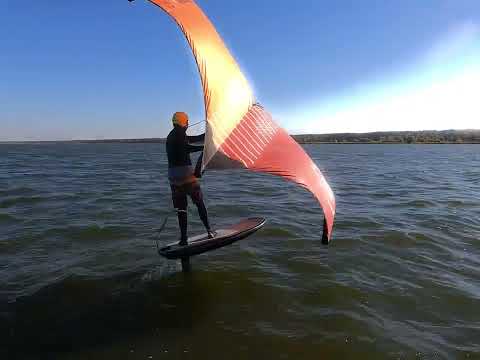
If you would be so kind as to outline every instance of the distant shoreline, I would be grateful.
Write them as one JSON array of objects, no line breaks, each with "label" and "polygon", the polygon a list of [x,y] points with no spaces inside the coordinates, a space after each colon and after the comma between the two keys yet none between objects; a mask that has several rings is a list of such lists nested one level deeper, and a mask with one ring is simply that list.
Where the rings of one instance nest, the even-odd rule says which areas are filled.
[{"label": "distant shoreline", "polygon": [[[145,144],[152,143],[161,144],[165,143],[165,140],[153,141],[149,140],[145,141],[134,139],[111,139],[107,140],[70,140],[48,141],[0,141],[0,145],[37,145],[60,144]],[[408,143],[404,142],[356,142],[340,141],[334,142],[312,141],[306,142],[298,141],[296,142],[302,145],[313,145],[317,144],[332,145],[346,145],[350,144],[367,145],[469,145],[480,144],[480,141],[464,142],[412,142]]]},{"label": "distant shoreline", "polygon": [[[452,130],[434,131],[427,130],[423,131],[406,131],[384,132],[356,133],[313,134],[303,134],[291,135],[299,144],[480,144],[480,130]],[[42,141],[35,140],[27,141],[0,141],[0,144],[41,144],[64,143],[72,144],[76,143],[80,144],[101,143],[163,143],[167,140],[164,138],[142,138],[138,139],[107,139],[85,140],[64,140]]]},{"label": "distant shoreline", "polygon": [[366,133],[347,133],[325,134],[313,134],[293,135],[296,141],[302,144],[317,143],[350,144],[480,144],[480,130],[468,130],[449,130],[435,131],[431,130],[417,131],[374,132]]}]

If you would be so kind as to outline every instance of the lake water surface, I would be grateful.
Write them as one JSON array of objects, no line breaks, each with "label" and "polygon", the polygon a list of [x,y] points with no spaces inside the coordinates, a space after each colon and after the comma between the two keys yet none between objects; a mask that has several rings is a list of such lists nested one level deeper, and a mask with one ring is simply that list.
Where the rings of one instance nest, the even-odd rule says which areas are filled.
[{"label": "lake water surface", "polygon": [[[158,257],[154,244],[162,219],[171,212],[170,192],[166,178],[167,168],[164,144],[58,144],[0,144],[0,358],[6,359],[396,359],[480,359],[480,145],[306,145],[306,149],[322,170],[336,194],[337,214],[332,243],[328,247],[321,245],[322,213],[314,198],[300,187],[272,176],[240,171],[212,171],[205,174],[202,184],[212,223],[217,227],[241,217],[264,216],[268,221],[265,227],[253,236],[225,248],[192,258],[193,273],[183,274],[178,263]],[[176,219],[172,216],[159,239],[162,245],[178,238]],[[203,230],[193,206],[189,206],[190,233]]]}]

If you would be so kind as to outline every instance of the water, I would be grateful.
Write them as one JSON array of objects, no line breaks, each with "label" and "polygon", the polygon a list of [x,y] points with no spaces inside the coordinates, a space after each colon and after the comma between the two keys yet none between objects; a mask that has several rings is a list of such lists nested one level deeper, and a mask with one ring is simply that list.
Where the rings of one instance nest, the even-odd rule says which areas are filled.
[{"label": "water", "polygon": [[[0,144],[0,334],[2,359],[225,359],[265,358],[270,359],[480,359],[480,145],[309,145],[305,147],[327,177],[338,199],[333,243],[327,247],[321,245],[322,216],[319,207],[308,192],[279,178],[240,171],[207,172],[202,184],[212,221],[217,227],[243,216],[265,216],[268,220],[266,227],[251,237],[233,245],[192,259],[193,273],[182,274],[178,263],[160,258],[153,247],[157,229],[171,207],[170,192],[166,179],[166,161],[163,144]],[[159,242],[163,244],[179,237],[175,218],[171,219]],[[190,232],[203,230],[193,207],[189,207]]]}]

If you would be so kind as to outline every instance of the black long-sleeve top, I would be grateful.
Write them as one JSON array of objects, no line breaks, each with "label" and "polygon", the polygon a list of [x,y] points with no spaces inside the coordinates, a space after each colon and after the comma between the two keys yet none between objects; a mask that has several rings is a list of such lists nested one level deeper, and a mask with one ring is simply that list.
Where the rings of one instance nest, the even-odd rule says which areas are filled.
[{"label": "black long-sleeve top", "polygon": [[189,142],[199,142],[204,141],[205,133],[197,136],[186,136],[186,128],[175,125],[167,137],[166,148],[168,159],[168,164],[169,168],[179,167],[191,165],[190,153],[204,150],[203,149],[203,145],[193,145]]}]

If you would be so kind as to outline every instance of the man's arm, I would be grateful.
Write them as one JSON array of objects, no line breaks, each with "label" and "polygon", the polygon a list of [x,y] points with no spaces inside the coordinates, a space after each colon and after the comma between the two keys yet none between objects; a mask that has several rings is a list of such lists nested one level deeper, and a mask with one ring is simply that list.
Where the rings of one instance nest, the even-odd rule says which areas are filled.
[{"label": "man's arm", "polygon": [[187,136],[187,141],[190,143],[203,142],[205,138],[205,133],[202,133],[204,134],[193,136]]},{"label": "man's arm", "polygon": [[194,143],[203,142],[205,138],[205,133],[203,133],[203,134],[195,136],[187,136],[187,141],[186,148],[189,153],[195,152],[202,151],[204,147],[203,145],[194,145],[190,144],[190,142]]},{"label": "man's arm", "polygon": [[186,147],[187,152],[191,153],[194,152],[203,151],[204,147],[203,145],[195,145],[187,144]]}]

